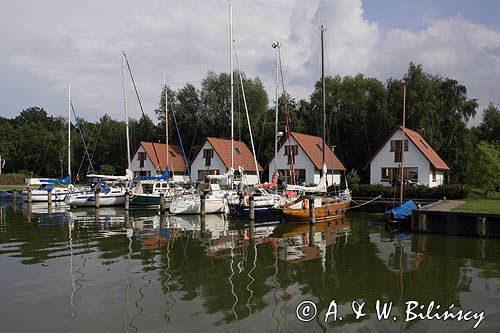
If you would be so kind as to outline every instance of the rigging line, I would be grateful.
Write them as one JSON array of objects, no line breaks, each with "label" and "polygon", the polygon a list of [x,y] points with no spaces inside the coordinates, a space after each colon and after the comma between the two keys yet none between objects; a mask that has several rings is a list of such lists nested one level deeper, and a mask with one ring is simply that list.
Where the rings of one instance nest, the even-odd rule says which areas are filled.
[{"label": "rigging line", "polygon": [[279,66],[282,84],[282,90],[283,102],[285,111],[286,119],[286,130],[288,138],[289,151],[288,153],[292,156],[291,159],[291,184],[294,186],[295,182],[294,159],[293,150],[291,147],[291,140],[290,136],[291,130],[289,121],[288,104],[284,81],[282,64],[281,55],[281,51],[279,51],[278,54],[279,62]]},{"label": "rigging line", "polygon": [[[147,119],[143,108],[141,100],[139,96],[137,88],[129,63],[128,59],[125,52],[123,52],[124,57],[126,62],[130,77],[133,84],[135,93],[141,110],[142,115],[145,121]],[[152,140],[152,130],[149,134],[149,136],[152,143],[154,153],[158,163],[158,165],[161,171],[161,164],[156,149],[154,142]]]},{"label": "rigging line", "polygon": [[180,131],[178,125],[176,117],[176,113],[173,107],[173,105],[171,105],[172,113],[175,125],[179,139],[181,147],[182,152],[184,156],[184,160],[186,165],[186,169],[191,182],[192,181],[191,176],[191,174],[184,147]]},{"label": "rigging line", "polygon": [[75,126],[78,130],[82,140],[85,151],[86,156],[88,157],[89,163],[93,173],[95,174],[95,170],[93,165],[92,160],[89,154],[86,142],[85,141],[81,128],[79,121],[78,121],[76,113],[72,102],[70,102],[71,107],[73,114],[75,118]]},{"label": "rigging line", "polygon": [[[93,125],[92,135],[91,133],[90,139],[88,143],[88,146],[90,146],[90,143],[93,139],[95,134],[95,130],[97,126],[96,124],[94,127]],[[78,175],[80,172],[83,165],[83,163],[85,159],[85,155],[83,155],[78,170],[76,174]]]},{"label": "rigging line", "polygon": [[[248,124],[250,138],[254,159],[256,170],[257,177],[260,183],[260,180],[259,169],[255,151],[255,146],[254,144],[252,132],[251,125],[245,93],[243,83],[239,60],[236,48],[235,42],[233,40],[233,46],[237,65],[238,69],[238,73],[240,78],[240,82],[242,91],[242,95],[245,108],[246,116]],[[241,129],[241,124],[240,127]]]}]

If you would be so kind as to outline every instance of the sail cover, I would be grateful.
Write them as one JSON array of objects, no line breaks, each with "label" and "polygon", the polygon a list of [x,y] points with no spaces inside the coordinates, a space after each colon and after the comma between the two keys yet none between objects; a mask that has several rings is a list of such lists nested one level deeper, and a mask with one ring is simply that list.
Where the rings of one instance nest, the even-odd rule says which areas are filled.
[{"label": "sail cover", "polygon": [[410,219],[412,215],[413,210],[417,208],[416,204],[411,200],[406,202],[399,206],[387,211],[383,214],[385,219],[406,220]]}]

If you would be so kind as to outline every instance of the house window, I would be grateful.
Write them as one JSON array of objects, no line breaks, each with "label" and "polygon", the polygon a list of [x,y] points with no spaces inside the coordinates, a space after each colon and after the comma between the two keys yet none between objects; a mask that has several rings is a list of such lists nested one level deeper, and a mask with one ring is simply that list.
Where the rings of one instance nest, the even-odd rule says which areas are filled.
[{"label": "house window", "polygon": [[[381,168],[381,181],[387,181],[392,183],[395,184],[400,180],[400,168]],[[405,166],[403,175],[405,180],[410,180],[416,182],[418,181],[418,168],[416,167],[406,167]]]},{"label": "house window", "polygon": [[[294,179],[293,183],[296,184],[304,184],[306,180],[306,170],[304,169],[294,169],[293,172]],[[292,170],[290,169],[280,169],[278,170],[279,174],[279,178],[283,181],[288,184],[292,184]]]},{"label": "house window", "polygon": [[316,146],[322,153],[323,150],[321,145],[320,144],[316,144]]},{"label": "house window", "polygon": [[410,167],[406,168],[405,166],[404,171],[404,177],[407,181],[408,180],[415,182],[418,182],[418,168],[416,167]]},{"label": "house window", "polygon": [[432,181],[435,182],[437,181],[436,172],[436,168],[433,166],[431,166],[432,176]]},{"label": "house window", "polygon": [[146,153],[144,152],[138,152],[138,159],[140,163],[138,164],[140,164],[140,168],[143,168],[144,166],[144,162],[146,158]]},{"label": "house window", "polygon": [[284,155],[287,156],[288,156],[288,165],[295,164],[295,156],[298,155],[298,145],[288,145],[286,146],[285,147],[285,151]]},{"label": "house window", "polygon": [[236,147],[235,150],[237,153],[237,154],[241,155],[241,153],[240,149]]},{"label": "house window", "polygon": [[[401,140],[391,140],[390,149],[391,152],[394,152],[398,150],[401,150]],[[405,145],[404,150],[407,151],[408,151],[408,140],[403,140],[405,141]]]},{"label": "house window", "polygon": [[214,153],[213,149],[204,149],[203,152],[203,157],[205,160],[205,166],[211,166],[211,160],[213,157]]},{"label": "house window", "polygon": [[[390,151],[393,152],[394,152],[394,162],[399,163],[400,163],[402,159],[401,148],[401,140],[391,140],[391,144]],[[405,140],[404,150],[407,151],[408,151],[408,140]]]},{"label": "house window", "polygon": [[170,151],[169,150],[169,155],[172,157],[176,157],[176,154],[174,152]]},{"label": "house window", "polygon": [[220,174],[218,169],[214,169],[216,170],[198,170],[198,181],[204,181],[206,176],[209,175],[218,175]]}]

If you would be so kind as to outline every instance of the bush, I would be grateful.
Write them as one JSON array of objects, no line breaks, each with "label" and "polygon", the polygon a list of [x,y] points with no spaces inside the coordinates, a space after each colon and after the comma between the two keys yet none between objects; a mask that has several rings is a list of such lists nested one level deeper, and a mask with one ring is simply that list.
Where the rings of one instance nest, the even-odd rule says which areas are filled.
[{"label": "bush", "polygon": [[0,185],[24,185],[25,183],[25,179],[30,177],[29,174],[21,173],[11,173],[7,174],[1,174],[0,177]]},{"label": "bush", "polygon": [[[432,188],[424,185],[412,186],[407,186],[404,191],[404,197],[411,199],[442,199],[445,197],[448,199],[463,199],[468,197],[470,190],[467,185],[459,184],[448,184],[446,185],[438,186]],[[357,191],[353,191],[353,196],[362,197],[375,197],[379,195],[385,198],[392,198],[399,197],[400,192],[399,187],[386,186],[379,184],[363,184],[358,186]]]}]

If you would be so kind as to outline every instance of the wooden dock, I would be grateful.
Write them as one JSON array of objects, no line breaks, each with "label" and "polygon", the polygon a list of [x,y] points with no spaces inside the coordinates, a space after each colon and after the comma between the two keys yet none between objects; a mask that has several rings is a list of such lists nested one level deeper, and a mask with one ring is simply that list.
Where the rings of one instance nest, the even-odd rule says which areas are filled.
[{"label": "wooden dock", "polygon": [[454,212],[450,210],[457,207],[463,203],[463,201],[453,200],[440,200],[440,201],[427,205],[413,211],[411,222],[411,230],[415,232],[470,236],[493,238],[500,238],[500,214],[490,214],[474,213]]}]

